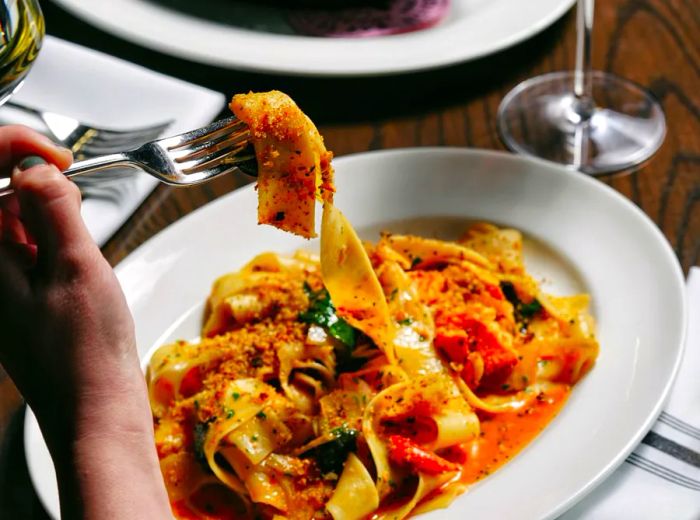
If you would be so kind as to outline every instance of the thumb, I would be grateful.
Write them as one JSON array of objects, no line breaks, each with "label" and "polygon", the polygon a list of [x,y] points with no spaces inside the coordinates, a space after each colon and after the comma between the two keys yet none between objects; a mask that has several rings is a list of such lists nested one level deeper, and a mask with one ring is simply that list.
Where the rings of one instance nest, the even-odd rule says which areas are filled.
[{"label": "thumb", "polygon": [[79,189],[60,172],[56,166],[47,164],[39,156],[31,156],[23,160],[13,172],[12,183],[19,199],[22,220],[30,233],[36,241],[39,267],[48,268],[56,267],[62,260],[69,259],[74,261],[87,260],[93,257],[99,250],[92,239],[80,215],[81,198]]}]

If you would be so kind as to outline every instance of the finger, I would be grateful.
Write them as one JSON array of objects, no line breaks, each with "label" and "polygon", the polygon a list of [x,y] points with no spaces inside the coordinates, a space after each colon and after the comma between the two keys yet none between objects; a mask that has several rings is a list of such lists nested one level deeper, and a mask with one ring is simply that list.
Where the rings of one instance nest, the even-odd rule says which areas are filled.
[{"label": "finger", "polygon": [[47,162],[55,165],[62,171],[72,164],[72,152],[54,143],[48,138],[29,128],[17,125],[0,127],[0,170],[8,171],[24,157],[35,155],[41,157]]},{"label": "finger", "polygon": [[100,252],[91,237],[80,215],[80,192],[76,185],[63,176],[54,165],[38,165],[25,170],[18,170],[13,174],[12,183],[19,198],[22,219],[28,231],[35,240],[38,248],[38,267],[46,269],[61,268],[61,262],[68,260],[77,264],[90,261]]},{"label": "finger", "polygon": [[0,227],[0,242],[20,244],[28,244],[28,239],[27,234],[24,226],[18,216],[9,210],[5,209],[0,209],[1,222]]},{"label": "finger", "polygon": [[26,251],[21,251],[14,245],[10,244],[0,243],[0,314],[4,320],[12,320],[22,315],[25,304],[29,300],[30,292],[30,286],[23,267],[27,260]]},{"label": "finger", "polygon": [[1,244],[5,254],[9,261],[13,262],[21,271],[27,271],[31,269],[36,265],[38,249],[36,245],[24,243],[16,243],[6,242]]},{"label": "finger", "polygon": [[[0,197],[0,211],[5,210],[17,217],[21,222],[19,201],[15,193],[4,197]],[[33,237],[31,233],[24,226],[24,233],[26,237],[26,243],[30,245],[36,245],[36,241]],[[0,230],[3,228],[0,226]]]},{"label": "finger", "polygon": [[20,211],[19,202],[15,194],[11,194],[7,196],[0,197],[0,209],[4,209],[14,214],[15,215],[19,215]]}]

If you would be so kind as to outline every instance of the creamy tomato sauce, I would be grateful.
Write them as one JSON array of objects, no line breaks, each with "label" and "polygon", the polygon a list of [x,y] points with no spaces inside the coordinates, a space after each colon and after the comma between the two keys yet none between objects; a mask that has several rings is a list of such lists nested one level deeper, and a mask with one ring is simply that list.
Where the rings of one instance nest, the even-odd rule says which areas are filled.
[{"label": "creamy tomato sauce", "polygon": [[570,393],[570,385],[556,384],[538,396],[531,405],[527,406],[523,411],[491,415],[480,413],[481,437],[470,446],[460,481],[466,485],[475,482],[487,476],[514,457],[518,452],[538,435],[558,413],[566,401]]}]

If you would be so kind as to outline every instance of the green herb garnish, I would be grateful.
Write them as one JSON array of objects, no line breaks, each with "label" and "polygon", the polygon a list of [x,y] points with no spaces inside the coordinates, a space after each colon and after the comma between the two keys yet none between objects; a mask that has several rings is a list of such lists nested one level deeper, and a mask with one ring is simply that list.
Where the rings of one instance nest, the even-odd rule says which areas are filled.
[{"label": "green herb garnish", "polygon": [[507,300],[513,305],[516,322],[526,326],[530,320],[542,310],[542,304],[535,298],[527,303],[522,302],[518,296],[514,286],[511,282],[506,281],[502,281],[499,286]]},{"label": "green herb garnish", "polygon": [[357,339],[357,331],[350,325],[336,314],[336,310],[331,301],[328,291],[324,288],[318,291],[313,291],[308,284],[304,283],[304,289],[309,297],[310,303],[309,307],[306,311],[299,314],[299,320],[304,323],[315,324],[324,327],[330,335],[351,349],[355,347]]},{"label": "green herb garnish", "polygon": [[209,472],[211,472],[211,470],[204,452],[204,446],[209,427],[209,422],[199,422],[194,425],[193,440],[193,445],[195,458],[202,467]]},{"label": "green herb garnish", "polygon": [[308,451],[301,456],[306,457],[310,457],[315,460],[321,472],[324,474],[333,472],[339,475],[341,474],[343,467],[349,453],[356,450],[356,440],[359,432],[346,426],[342,426],[331,430],[331,440]]}]

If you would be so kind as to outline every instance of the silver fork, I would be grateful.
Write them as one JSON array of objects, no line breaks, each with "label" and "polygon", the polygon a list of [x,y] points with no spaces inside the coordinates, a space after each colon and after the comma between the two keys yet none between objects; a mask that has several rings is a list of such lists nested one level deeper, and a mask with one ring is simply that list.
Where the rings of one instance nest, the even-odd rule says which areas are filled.
[{"label": "silver fork", "polygon": [[[76,160],[99,156],[137,147],[158,137],[173,121],[171,120],[152,125],[119,130],[85,124],[71,117],[59,113],[33,108],[10,100],[3,105],[3,110],[15,111],[29,115],[42,123],[38,125],[32,125],[35,129],[47,135],[53,140],[72,151]],[[104,191],[108,192],[136,171],[112,169],[96,178],[85,176],[78,180],[83,196],[102,196]],[[10,116],[9,120],[17,119]]]},{"label": "silver fork", "polygon": [[[250,133],[246,124],[232,116],[196,130],[150,142],[132,150],[88,159],[76,162],[63,173],[68,177],[99,171],[109,168],[119,168],[128,167],[142,170],[166,184],[177,186],[189,186],[205,182],[215,177],[238,170],[248,175],[257,175],[257,165],[250,141]],[[0,197],[12,193],[9,177],[0,178]]]},{"label": "silver fork", "polygon": [[88,125],[68,116],[53,112],[40,110],[16,103],[10,100],[3,106],[30,114],[41,120],[54,139],[73,151],[76,155],[81,154],[88,156],[103,155],[126,149],[130,149],[152,140],[159,136],[172,122],[172,120],[161,122],[157,124],[125,130],[118,130]]}]

